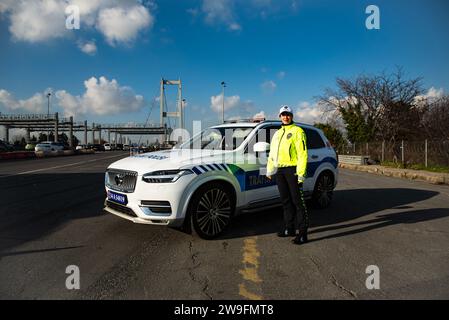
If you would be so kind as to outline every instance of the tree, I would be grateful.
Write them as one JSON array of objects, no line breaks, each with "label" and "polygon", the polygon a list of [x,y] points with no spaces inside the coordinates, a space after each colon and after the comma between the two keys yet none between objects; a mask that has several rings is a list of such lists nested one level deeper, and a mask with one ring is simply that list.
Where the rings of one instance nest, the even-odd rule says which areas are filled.
[{"label": "tree", "polygon": [[[336,110],[340,113],[345,123],[348,134],[348,139],[352,142],[365,142],[376,138],[395,141],[405,136],[409,137],[413,131],[412,128],[419,128],[419,113],[414,104],[416,97],[423,93],[421,78],[404,79],[404,74],[401,68],[397,68],[396,72],[389,75],[383,74],[371,76],[360,75],[354,80],[337,78],[337,90],[326,89],[323,96],[319,97],[320,103],[326,107],[327,111]],[[399,130],[391,130],[396,128]]]},{"label": "tree", "polygon": [[427,99],[422,107],[421,125],[425,133],[425,137],[434,140],[449,140],[449,94],[442,97],[433,101]]},{"label": "tree", "polygon": [[339,130],[328,123],[325,124],[321,123],[317,123],[313,126],[322,130],[329,141],[334,148],[334,149],[339,150],[346,146],[346,141],[342,134],[340,130]]}]

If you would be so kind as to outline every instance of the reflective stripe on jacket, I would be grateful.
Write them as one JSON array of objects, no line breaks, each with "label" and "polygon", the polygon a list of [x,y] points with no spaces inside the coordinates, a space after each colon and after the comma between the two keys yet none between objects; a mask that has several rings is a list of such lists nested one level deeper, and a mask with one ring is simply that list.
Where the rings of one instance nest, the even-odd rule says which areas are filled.
[{"label": "reflective stripe on jacket", "polygon": [[283,125],[274,135],[271,141],[269,155],[267,165],[267,176],[273,175],[278,167],[296,166],[296,172],[299,177],[305,177],[306,173],[308,154],[307,150],[306,137],[304,130],[295,124],[293,123],[289,125]]}]

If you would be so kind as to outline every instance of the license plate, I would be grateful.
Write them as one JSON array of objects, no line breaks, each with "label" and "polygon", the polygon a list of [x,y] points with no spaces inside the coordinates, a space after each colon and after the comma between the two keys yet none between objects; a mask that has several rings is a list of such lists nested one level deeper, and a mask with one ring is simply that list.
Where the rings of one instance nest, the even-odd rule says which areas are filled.
[{"label": "license plate", "polygon": [[122,194],[117,193],[112,191],[108,191],[108,200],[122,205],[126,205],[128,203],[127,198],[127,196]]}]

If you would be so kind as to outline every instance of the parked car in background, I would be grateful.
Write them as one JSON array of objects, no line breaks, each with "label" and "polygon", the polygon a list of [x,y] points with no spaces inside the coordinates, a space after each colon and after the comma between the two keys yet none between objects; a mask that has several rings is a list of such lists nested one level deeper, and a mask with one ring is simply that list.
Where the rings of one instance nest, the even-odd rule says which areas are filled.
[{"label": "parked car in background", "polygon": [[105,151],[105,149],[103,145],[101,144],[93,144],[92,147],[93,150],[98,151]]},{"label": "parked car in background", "polygon": [[112,151],[113,149],[112,145],[110,143],[107,143],[103,144],[103,146],[105,151]]},{"label": "parked car in background", "polygon": [[39,143],[35,146],[35,150],[36,152],[41,151],[57,151],[64,150],[64,144],[60,142],[45,141]]},{"label": "parked car in background", "polygon": [[84,144],[80,144],[76,146],[75,150],[80,150],[87,149],[87,146]]},{"label": "parked car in background", "polygon": [[123,150],[123,144],[119,143],[115,145],[115,149],[118,150]]},{"label": "parked car in background", "polygon": [[27,145],[26,143],[25,150],[30,151],[36,150],[35,149],[36,144],[34,143],[28,143]]},{"label": "parked car in background", "polygon": [[129,151],[130,150],[130,146],[128,144],[124,144],[123,146],[123,150],[125,151]]},{"label": "parked car in background", "polygon": [[14,151],[14,149],[13,145],[10,144],[4,141],[0,140],[0,152],[9,152]]}]

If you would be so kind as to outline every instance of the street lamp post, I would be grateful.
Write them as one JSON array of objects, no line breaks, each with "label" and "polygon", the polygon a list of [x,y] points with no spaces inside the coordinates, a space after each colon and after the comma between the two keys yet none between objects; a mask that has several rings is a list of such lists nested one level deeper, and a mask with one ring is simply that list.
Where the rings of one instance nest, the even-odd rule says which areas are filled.
[{"label": "street lamp post", "polygon": [[[51,93],[49,93],[51,92],[47,93],[48,103],[47,116],[47,120],[49,120],[49,116],[50,102]],[[47,141],[49,141],[50,129],[48,129],[47,134]]]},{"label": "street lamp post", "polygon": [[225,100],[225,96],[224,92],[225,92],[226,83],[223,81],[221,82],[222,88],[222,123],[224,123],[224,112]]}]

